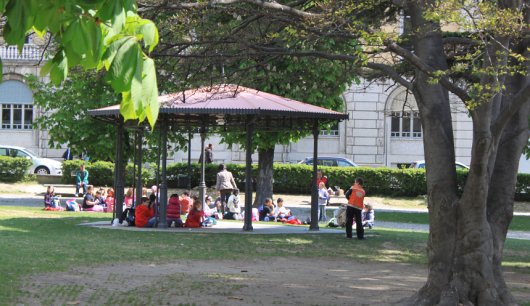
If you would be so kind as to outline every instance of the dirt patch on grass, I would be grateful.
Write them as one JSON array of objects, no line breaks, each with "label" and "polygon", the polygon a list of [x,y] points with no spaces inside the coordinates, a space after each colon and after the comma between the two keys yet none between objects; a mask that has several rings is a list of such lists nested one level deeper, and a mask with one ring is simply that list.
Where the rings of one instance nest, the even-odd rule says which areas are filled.
[{"label": "dirt patch on grass", "polygon": [[[109,265],[92,268],[76,268],[64,273],[52,273],[37,275],[24,279],[17,303],[27,305],[211,305],[384,305],[395,304],[410,296],[424,284],[427,269],[413,265],[382,263],[356,263],[352,261],[297,258],[274,258],[251,261],[192,261],[179,261],[167,264],[151,264]],[[511,272],[506,274],[507,280],[519,302],[530,301],[530,275]]]}]

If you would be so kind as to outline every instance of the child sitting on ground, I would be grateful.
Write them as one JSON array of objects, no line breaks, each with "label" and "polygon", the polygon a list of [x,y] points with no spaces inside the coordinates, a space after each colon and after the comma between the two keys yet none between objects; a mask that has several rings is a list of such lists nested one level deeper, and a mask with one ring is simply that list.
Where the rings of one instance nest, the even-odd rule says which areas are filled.
[{"label": "child sitting on ground", "polygon": [[54,189],[55,188],[51,185],[47,187],[47,191],[45,195],[44,196],[44,207],[47,208],[51,208],[53,199],[55,196]]},{"label": "child sitting on ground", "polygon": [[196,198],[195,197],[192,208],[189,212],[184,226],[188,228],[197,228],[201,227],[204,220],[204,213],[202,209],[202,204],[200,200]]},{"label": "child sitting on ground", "polygon": [[212,200],[212,197],[210,196],[206,196],[205,199],[205,204],[203,208],[204,213],[205,217],[209,217],[211,216],[215,218],[217,213],[217,210],[214,204],[211,204]]},{"label": "child sitting on ground", "polygon": [[142,196],[140,205],[137,206],[135,210],[135,226],[140,228],[147,227],[153,227],[156,221],[156,217],[154,215],[154,211],[152,207],[148,197],[143,197]]},{"label": "child sitting on ground", "polygon": [[133,188],[128,188],[128,189],[126,193],[124,198],[124,202],[125,208],[130,208],[133,206],[134,200],[134,194]]},{"label": "child sitting on ground", "polygon": [[276,214],[276,218],[279,220],[284,219],[288,219],[290,216],[291,218],[291,211],[284,206],[284,202],[282,198],[278,198],[277,201]]},{"label": "child sitting on ground", "polygon": [[240,202],[239,189],[235,189],[234,188],[232,196],[231,194],[228,200],[227,205],[228,210],[223,217],[225,219],[240,220],[242,219],[241,214],[241,207]]},{"label": "child sitting on ground", "polygon": [[186,215],[184,214],[188,214],[192,201],[193,200],[189,197],[189,193],[186,191],[184,191],[180,199],[181,207],[181,214]]},{"label": "child sitting on ground", "polygon": [[105,199],[106,208],[106,212],[113,212],[114,210],[114,189],[112,188],[108,188],[107,192],[107,196]]},{"label": "child sitting on ground", "polygon": [[90,184],[87,188],[87,192],[83,200],[83,204],[82,207],[84,211],[86,211],[103,212],[104,210],[103,206],[99,204],[99,200],[97,200],[94,196],[93,186],[91,185]]},{"label": "child sitting on ground", "polygon": [[166,218],[168,226],[170,228],[174,221],[176,227],[183,227],[183,223],[181,219],[181,205],[178,194],[172,194],[168,202],[167,211],[167,218]]},{"label": "child sitting on ground", "polygon": [[275,221],[274,206],[272,202],[272,199],[268,198],[266,198],[262,209],[259,216],[260,221]]},{"label": "child sitting on ground", "polygon": [[362,213],[362,221],[363,227],[367,227],[370,229],[373,227],[375,219],[375,213],[371,204],[367,203],[364,207]]}]

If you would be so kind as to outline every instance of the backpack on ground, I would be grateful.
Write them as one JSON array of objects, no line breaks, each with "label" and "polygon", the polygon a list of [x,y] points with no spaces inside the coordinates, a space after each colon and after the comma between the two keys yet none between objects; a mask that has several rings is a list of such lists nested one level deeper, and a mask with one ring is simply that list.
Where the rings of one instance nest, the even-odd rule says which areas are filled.
[{"label": "backpack on ground", "polygon": [[77,212],[75,211],[80,211],[79,206],[75,199],[71,199],[66,201],[66,210],[68,211],[72,211]]},{"label": "backpack on ground", "polygon": [[346,215],[347,205],[341,205],[334,213],[334,217],[336,220],[336,224],[341,227],[345,227],[346,223]]},{"label": "backpack on ground", "polygon": [[128,208],[123,211],[122,216],[120,219],[123,221],[121,222],[126,221],[128,225],[129,226],[135,226],[135,209],[133,208]]}]

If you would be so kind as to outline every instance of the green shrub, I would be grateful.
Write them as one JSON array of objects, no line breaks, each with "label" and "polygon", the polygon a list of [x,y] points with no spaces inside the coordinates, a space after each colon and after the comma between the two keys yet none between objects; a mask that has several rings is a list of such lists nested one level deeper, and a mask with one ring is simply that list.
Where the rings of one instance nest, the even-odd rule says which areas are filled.
[{"label": "green shrub", "polygon": [[[327,175],[329,186],[338,186],[345,190],[349,188],[357,177],[362,177],[365,181],[365,188],[368,195],[399,196],[415,197],[426,194],[426,178],[424,169],[410,169],[355,167],[319,167]],[[274,192],[289,194],[310,194],[312,185],[312,166],[296,164],[274,164]],[[75,178],[72,177],[82,163],[86,163],[86,168],[89,172],[89,183],[98,186],[112,186],[114,179],[114,164],[109,162],[101,162],[89,163],[79,160],[63,162],[63,179],[67,183],[75,184]],[[168,188],[187,188],[188,163],[172,163],[167,166]],[[520,201],[530,201],[530,174],[519,174],[516,189],[515,200]],[[245,176],[245,164],[227,164],[228,170],[232,172],[239,189],[244,190]],[[156,164],[149,164],[148,167],[142,167],[142,180],[145,187],[156,183]],[[218,169],[218,164],[206,164],[205,169],[205,182],[208,187],[215,186]],[[200,163],[191,163],[191,188],[198,186],[200,181]],[[462,192],[469,172],[465,170],[457,170],[457,183],[458,193]],[[133,186],[133,164],[128,164],[126,168],[125,186]],[[255,183],[257,175],[257,165],[252,165],[252,178]]]},{"label": "green shrub", "polygon": [[24,180],[28,172],[28,171],[32,164],[32,161],[26,158],[20,157],[15,158],[6,156],[0,156],[0,181],[5,182],[15,182],[19,181]]},{"label": "green shrub", "polygon": [[516,187],[515,200],[518,201],[530,201],[530,174],[518,174],[517,179]]},{"label": "green shrub", "polygon": [[[114,163],[110,162],[99,161],[92,163],[86,162],[82,160],[73,160],[69,161],[65,161],[62,166],[63,172],[62,179],[64,184],[75,184],[75,175],[81,164],[85,164],[85,168],[89,173],[89,184],[96,186],[113,186],[114,182]],[[155,180],[154,177],[154,167],[150,164],[148,169],[142,167],[142,181],[145,187],[146,186],[153,184]],[[133,164],[131,163],[126,166],[126,172],[124,186],[132,186],[134,181],[133,176]]]}]

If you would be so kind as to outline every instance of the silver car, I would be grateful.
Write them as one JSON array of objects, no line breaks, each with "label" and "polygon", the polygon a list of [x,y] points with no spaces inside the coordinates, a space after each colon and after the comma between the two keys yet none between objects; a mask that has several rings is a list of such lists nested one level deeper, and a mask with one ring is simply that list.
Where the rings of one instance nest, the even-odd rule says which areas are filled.
[{"label": "silver car", "polygon": [[52,159],[39,157],[35,154],[29,150],[21,147],[14,146],[0,145],[0,156],[23,157],[32,160],[33,164],[30,168],[29,173],[42,174],[62,175],[62,163],[58,161]]},{"label": "silver car", "polygon": [[[348,159],[340,157],[326,156],[318,156],[318,163],[316,163],[320,166],[324,166],[345,167],[357,167],[357,165]],[[306,157],[305,159],[299,162],[299,164],[313,165],[313,158],[311,157]]]}]

